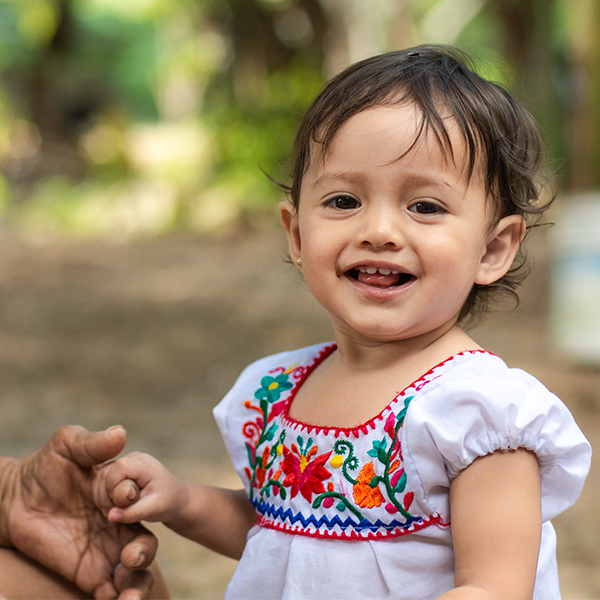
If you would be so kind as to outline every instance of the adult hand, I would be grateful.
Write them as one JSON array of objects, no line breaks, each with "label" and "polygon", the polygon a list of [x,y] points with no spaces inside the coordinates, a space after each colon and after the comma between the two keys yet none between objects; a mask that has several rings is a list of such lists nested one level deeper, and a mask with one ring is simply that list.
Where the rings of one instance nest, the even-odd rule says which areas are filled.
[{"label": "adult hand", "polygon": [[[0,464],[0,545],[12,546],[61,575],[98,599],[138,600],[145,597],[152,584],[152,575],[145,569],[153,560],[157,546],[156,537],[140,525],[110,524],[93,502],[92,481],[98,465],[117,456],[125,448],[126,434],[122,427],[113,427],[103,432],[91,433],[82,427],[68,426],[59,430],[43,448],[23,459],[1,459]],[[114,572],[120,562],[123,566]]]}]

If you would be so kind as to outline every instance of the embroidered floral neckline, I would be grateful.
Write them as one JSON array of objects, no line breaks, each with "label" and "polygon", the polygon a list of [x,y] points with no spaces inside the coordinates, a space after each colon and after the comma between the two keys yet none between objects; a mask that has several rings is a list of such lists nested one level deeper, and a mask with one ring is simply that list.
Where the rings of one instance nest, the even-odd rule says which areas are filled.
[{"label": "embroidered floral neckline", "polygon": [[341,433],[350,434],[361,431],[365,432],[375,427],[374,422],[383,420],[385,416],[401,398],[405,396],[408,390],[418,391],[426,384],[435,379],[430,377],[435,371],[447,366],[460,357],[478,354],[486,354],[492,356],[497,356],[487,350],[468,350],[454,354],[431,368],[396,394],[392,400],[377,414],[366,421],[353,427],[343,427],[314,425],[294,418],[289,415],[289,409],[297,393],[310,374],[327,358],[337,349],[337,343],[330,343],[323,347],[310,365],[302,367],[297,365],[296,383],[292,384],[288,382],[286,390],[291,389],[280,410],[281,417],[284,423],[312,432],[323,432],[327,434],[332,431],[337,433],[336,437]]},{"label": "embroidered floral neckline", "polygon": [[410,489],[404,465],[401,439],[405,418],[411,402],[417,399],[422,388],[440,376],[435,371],[462,356],[489,352],[477,350],[460,353],[435,366],[398,394],[383,411],[365,423],[353,428],[316,427],[293,420],[287,414],[287,410],[298,388],[314,368],[336,349],[335,343],[311,350],[317,354],[304,355],[300,362],[289,366],[275,364],[261,375],[257,373],[249,383],[254,391],[253,400],[243,399],[244,415],[240,423],[247,453],[246,490],[258,516],[258,524],[265,527],[302,535],[348,539],[377,539],[406,535],[434,524],[447,527],[439,514],[427,514],[415,499],[415,490]]}]

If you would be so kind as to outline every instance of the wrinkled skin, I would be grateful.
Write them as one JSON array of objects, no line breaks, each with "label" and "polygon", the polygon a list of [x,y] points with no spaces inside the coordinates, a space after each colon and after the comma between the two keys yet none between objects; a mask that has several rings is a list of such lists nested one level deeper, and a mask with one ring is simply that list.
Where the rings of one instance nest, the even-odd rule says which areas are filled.
[{"label": "wrinkled skin", "polygon": [[[104,432],[91,433],[82,427],[68,426],[59,430],[43,448],[22,459],[0,458],[0,545],[14,547],[62,576],[98,599],[119,598],[123,600],[133,600],[145,598],[152,584],[152,576],[146,568],[153,560],[157,546],[156,538],[140,525],[110,524],[93,502],[92,481],[100,465],[118,455],[124,448],[126,441],[125,429],[116,426]],[[116,572],[113,580],[113,572],[119,563],[124,564]]]}]

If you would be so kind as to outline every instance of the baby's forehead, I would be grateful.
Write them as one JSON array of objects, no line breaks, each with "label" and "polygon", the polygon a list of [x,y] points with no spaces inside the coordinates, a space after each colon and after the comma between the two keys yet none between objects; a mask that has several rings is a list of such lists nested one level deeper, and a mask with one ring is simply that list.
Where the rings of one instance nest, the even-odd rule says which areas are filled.
[{"label": "baby's forehead", "polygon": [[307,170],[322,169],[325,164],[337,158],[343,160],[345,152],[363,149],[366,162],[372,154],[381,154],[382,145],[389,150],[387,159],[390,163],[410,158],[415,154],[427,154],[433,162],[444,162],[447,168],[464,170],[466,179],[482,175],[484,163],[480,144],[470,145],[464,132],[458,124],[457,118],[446,108],[441,106],[439,112],[440,119],[437,123],[429,119],[415,103],[404,102],[400,104],[387,104],[367,108],[350,116],[335,126],[325,125],[319,133],[313,137],[309,150],[309,162]]}]

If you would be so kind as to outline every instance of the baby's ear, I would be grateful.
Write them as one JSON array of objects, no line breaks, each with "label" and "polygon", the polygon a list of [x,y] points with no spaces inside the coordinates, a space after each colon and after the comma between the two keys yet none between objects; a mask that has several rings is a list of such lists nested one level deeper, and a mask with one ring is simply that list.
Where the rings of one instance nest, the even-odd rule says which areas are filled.
[{"label": "baby's ear", "polygon": [[526,227],[523,218],[519,215],[510,215],[501,219],[488,238],[485,252],[481,260],[475,283],[482,285],[488,285],[498,280],[508,272],[515,258],[525,234]]},{"label": "baby's ear", "polygon": [[279,208],[281,222],[288,239],[289,251],[292,262],[296,262],[297,259],[301,257],[301,239],[296,209],[290,200],[285,200],[280,203]]}]

